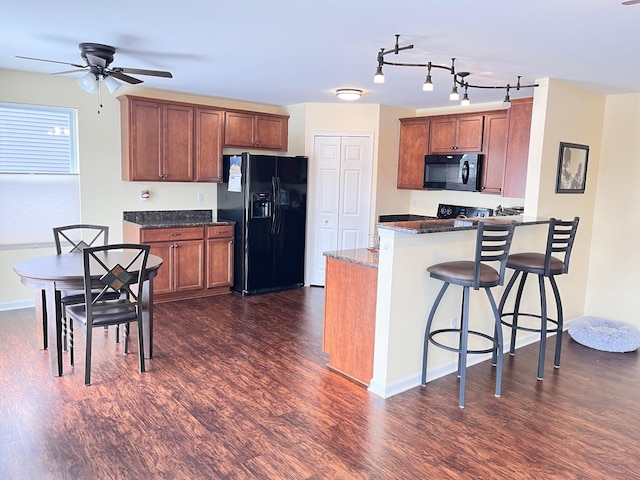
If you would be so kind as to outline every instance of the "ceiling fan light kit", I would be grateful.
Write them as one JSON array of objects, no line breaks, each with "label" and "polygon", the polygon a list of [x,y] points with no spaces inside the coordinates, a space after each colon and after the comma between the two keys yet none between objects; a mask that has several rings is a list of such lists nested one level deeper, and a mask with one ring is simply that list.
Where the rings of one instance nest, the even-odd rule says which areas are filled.
[{"label": "ceiling fan light kit", "polygon": [[521,85],[521,76],[518,76],[515,85],[508,84],[504,85],[479,85],[470,83],[465,79],[471,72],[457,72],[455,66],[455,58],[452,58],[450,66],[435,64],[431,62],[420,63],[393,62],[385,60],[385,56],[391,54],[397,55],[404,50],[413,49],[414,45],[399,46],[399,40],[400,34],[395,34],[396,39],[394,47],[387,50],[381,48],[377,55],[377,66],[373,81],[377,84],[381,84],[385,83],[385,77],[383,71],[383,65],[410,67],[417,67],[426,68],[427,72],[425,81],[422,87],[422,91],[434,91],[434,86],[431,75],[432,69],[439,69],[446,70],[453,76],[453,87],[448,99],[452,101],[459,101],[460,97],[458,87],[464,88],[464,94],[462,98],[461,105],[465,106],[470,104],[468,89],[498,89],[505,90],[506,94],[503,103],[506,107],[510,106],[510,98],[509,93],[510,89],[519,90],[523,88],[533,88],[538,86],[538,84],[533,84]]},{"label": "ceiling fan light kit", "polygon": [[172,78],[172,74],[168,71],[164,71],[117,67],[110,67],[117,49],[107,45],[96,43],[80,43],[78,46],[80,50],[81,57],[85,63],[84,65],[66,62],[22,56],[17,56],[17,58],[63,64],[72,66],[78,69],[60,73],[71,73],[83,71],[87,71],[87,74],[78,79],[78,84],[86,91],[90,93],[98,93],[101,79],[111,94],[123,85],[117,80],[133,85],[141,83],[143,81],[127,74],[146,75],[167,78]]},{"label": "ceiling fan light kit", "polygon": [[342,100],[352,101],[359,99],[362,95],[363,91],[359,89],[347,88],[336,89],[336,95]]}]

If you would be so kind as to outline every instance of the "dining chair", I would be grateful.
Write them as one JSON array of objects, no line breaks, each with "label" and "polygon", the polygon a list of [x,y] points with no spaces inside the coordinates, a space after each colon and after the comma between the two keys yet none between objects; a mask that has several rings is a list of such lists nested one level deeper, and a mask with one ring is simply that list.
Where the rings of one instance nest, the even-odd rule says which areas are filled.
[{"label": "dining chair", "polygon": [[[82,252],[84,275],[84,303],[69,306],[67,310],[70,319],[80,324],[85,333],[86,342],[85,353],[85,386],[91,385],[91,376],[92,329],[97,327],[124,324],[124,353],[128,354],[129,323],[137,322],[139,369],[141,373],[145,372],[143,330],[143,282],[150,246],[138,244],[115,244],[111,245],[85,248]],[[74,347],[73,337],[70,337],[69,348],[72,353]],[[109,298],[108,293],[117,293],[117,298]],[[125,262],[122,255],[114,252],[127,253]]]},{"label": "dining chair", "polygon": [[[53,228],[53,232],[56,249],[56,253],[59,255],[63,253],[76,253],[81,254],[84,248],[101,245],[107,245],[109,242],[109,226],[89,224],[73,224]],[[66,314],[66,307],[84,302],[84,292],[77,290],[66,290],[61,292],[61,299],[60,299],[62,315],[63,335],[63,348],[67,351],[68,336],[73,336],[73,324],[67,321]],[[116,326],[116,343],[119,343],[119,326]],[[117,293],[113,292],[109,292],[109,297],[113,299],[118,297]],[[70,351],[70,364],[73,365],[74,361],[73,353]],[[45,329],[44,334],[46,342],[47,334]],[[46,318],[43,324],[46,324]]]}]

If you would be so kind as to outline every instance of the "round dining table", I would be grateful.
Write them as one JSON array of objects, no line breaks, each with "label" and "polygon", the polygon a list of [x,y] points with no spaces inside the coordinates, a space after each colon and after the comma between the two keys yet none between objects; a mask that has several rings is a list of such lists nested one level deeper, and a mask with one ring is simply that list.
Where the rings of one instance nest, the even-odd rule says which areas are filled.
[{"label": "round dining table", "polygon": [[[63,375],[62,348],[62,309],[60,299],[62,290],[84,290],[84,276],[83,255],[78,253],[66,253],[57,255],[50,255],[32,258],[16,263],[13,268],[20,277],[23,284],[36,288],[36,304],[42,301],[42,308],[46,321],[43,325],[45,337],[50,345],[55,345],[55,349],[49,349],[51,359],[53,374],[59,376]],[[151,358],[153,350],[153,278],[157,275],[157,271],[164,261],[159,256],[149,255],[144,275],[143,294],[143,323],[144,353],[146,358]],[[127,265],[132,257],[132,253],[112,251],[108,253],[110,262],[114,260],[123,265]],[[132,273],[139,272],[134,263],[128,270]]]}]

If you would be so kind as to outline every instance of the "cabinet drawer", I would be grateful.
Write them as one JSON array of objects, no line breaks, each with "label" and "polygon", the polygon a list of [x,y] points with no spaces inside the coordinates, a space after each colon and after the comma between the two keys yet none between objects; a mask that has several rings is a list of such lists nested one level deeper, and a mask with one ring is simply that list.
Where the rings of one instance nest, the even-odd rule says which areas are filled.
[{"label": "cabinet drawer", "polygon": [[194,240],[203,239],[204,237],[203,227],[185,227],[181,228],[170,228],[148,229],[142,229],[141,239],[142,243],[169,241],[180,240]]},{"label": "cabinet drawer", "polygon": [[214,238],[233,237],[234,233],[234,225],[220,225],[216,226],[211,226],[207,227],[207,238]]}]

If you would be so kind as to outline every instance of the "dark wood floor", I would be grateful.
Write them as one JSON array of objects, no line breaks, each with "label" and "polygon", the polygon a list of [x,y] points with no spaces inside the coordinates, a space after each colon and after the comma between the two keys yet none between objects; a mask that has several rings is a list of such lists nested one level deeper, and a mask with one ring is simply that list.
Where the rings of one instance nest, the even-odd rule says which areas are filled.
[{"label": "dark wood floor", "polygon": [[[247,298],[231,295],[157,305],[154,355],[144,375],[137,372],[136,352],[125,357],[113,342],[114,331],[95,330],[93,385],[84,388],[82,360],[72,369],[65,360],[65,376],[52,377],[48,352],[41,350],[41,336],[33,309],[0,312],[0,478],[137,479],[495,479],[623,479],[640,478],[640,363],[638,353],[612,354],[586,348],[565,337],[561,370],[547,369],[545,381],[536,381],[536,344],[524,348],[505,361],[502,399],[493,397],[493,372],[487,363],[469,368],[466,409],[457,407],[458,382],[454,374],[383,401],[324,367],[328,357],[321,352],[323,289],[306,288]],[[79,350],[83,351],[83,335],[79,333]]]}]

